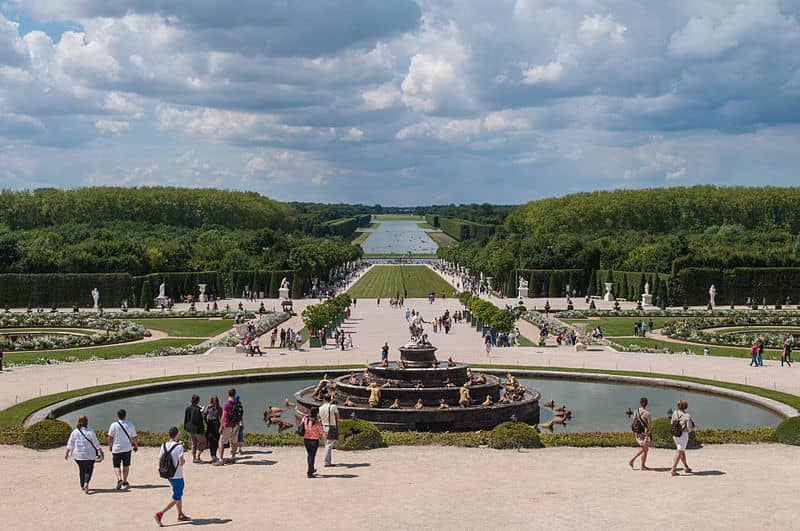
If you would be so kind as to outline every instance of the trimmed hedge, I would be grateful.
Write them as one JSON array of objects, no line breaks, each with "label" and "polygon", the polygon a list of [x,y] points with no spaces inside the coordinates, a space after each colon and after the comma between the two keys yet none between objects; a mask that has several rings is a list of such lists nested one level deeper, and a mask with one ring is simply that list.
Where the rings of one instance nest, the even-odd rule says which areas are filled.
[{"label": "trimmed hedge", "polygon": [[438,217],[439,227],[446,233],[455,239],[461,241],[471,239],[489,239],[497,230],[497,226],[493,225],[482,224],[465,220],[453,218]]},{"label": "trimmed hedge", "polygon": [[575,288],[579,295],[584,295],[586,287],[584,270],[580,269],[518,269],[515,276],[514,289],[514,295],[516,295],[516,289],[518,285],[518,278],[522,275],[529,283],[529,297],[548,297],[555,298],[563,296],[566,284],[570,284],[570,289]]},{"label": "trimmed hedge", "polygon": [[358,227],[367,226],[371,223],[372,214],[364,214],[351,217],[341,218],[328,221],[321,225],[323,232],[330,235],[338,235],[346,238],[355,232]]},{"label": "trimmed hedge", "polygon": [[425,215],[425,219],[427,223],[431,226],[435,228],[440,228],[440,219],[438,215]]},{"label": "trimmed hedge", "polygon": [[106,308],[119,305],[123,299],[131,299],[131,285],[132,277],[127,273],[93,273],[89,274],[0,274],[0,306],[19,307],[34,307],[71,306],[75,304],[85,307],[93,307],[93,300],[91,294],[92,289],[96,287],[100,290],[100,304]]},{"label": "trimmed hedge", "polygon": [[796,445],[800,445],[800,417],[793,417],[784,420],[779,424],[775,431],[775,437],[777,441],[785,444]]},{"label": "trimmed hedge", "polygon": [[[661,417],[653,420],[651,427],[652,446],[658,448],[669,448],[674,449],[676,448],[670,431],[671,419],[667,417]],[[697,437],[697,432],[690,432],[688,441],[687,448],[694,449],[701,447]]]},{"label": "trimmed hedge", "polygon": [[382,438],[381,433],[375,425],[367,421],[359,419],[341,420],[338,425],[339,431],[339,438],[336,442],[334,448],[341,450],[365,450],[379,448],[385,446]]},{"label": "trimmed hedge", "polygon": [[646,282],[650,284],[650,292],[653,297],[653,304],[657,302],[657,297],[661,297],[664,304],[674,303],[670,275],[662,273],[620,271],[604,269],[600,269],[592,272],[594,277],[593,290],[590,294],[601,296],[605,294],[605,282],[613,282],[613,292],[616,297],[624,298],[631,301],[638,301],[644,290],[644,286]]},{"label": "trimmed hedge", "polygon": [[72,430],[72,428],[65,422],[58,420],[43,420],[32,425],[25,430],[22,436],[23,445],[28,448],[37,449],[49,449],[61,447],[66,445]]},{"label": "trimmed hedge", "polygon": [[[214,271],[205,271],[203,272],[176,272],[156,273],[140,276],[132,277],[132,283],[131,292],[140,298],[135,301],[137,306],[143,307],[145,303],[153,304],[153,299],[157,296],[160,283],[165,283],[165,295],[178,302],[181,296],[191,294],[196,299],[199,294],[198,284],[203,283],[207,284],[206,295],[214,295],[218,298],[223,298],[225,294],[221,275]],[[147,292],[145,283],[150,282],[150,291],[152,295],[148,301],[140,300]],[[101,288],[101,298],[103,293]]]},{"label": "trimmed hedge", "polygon": [[497,449],[522,448],[543,448],[538,432],[531,426],[523,422],[515,422],[507,421],[495,427],[491,432],[489,438],[489,447]]},{"label": "trimmed hedge", "polygon": [[673,302],[691,305],[706,305],[709,301],[708,289],[713,283],[717,291],[716,300],[717,306],[727,306],[731,304],[744,304],[747,298],[751,297],[754,303],[761,305],[765,297],[768,305],[773,306],[776,302],[783,304],[788,295],[794,301],[800,301],[800,268],[792,267],[715,269],[711,268],[690,268],[680,269],[676,274],[676,281],[680,299]]}]

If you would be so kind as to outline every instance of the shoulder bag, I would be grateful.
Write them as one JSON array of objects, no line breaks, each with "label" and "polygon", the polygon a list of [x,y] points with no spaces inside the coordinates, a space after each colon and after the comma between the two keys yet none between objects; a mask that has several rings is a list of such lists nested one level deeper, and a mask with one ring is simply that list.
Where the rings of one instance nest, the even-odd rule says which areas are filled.
[{"label": "shoulder bag", "polygon": [[95,462],[99,463],[103,461],[104,457],[104,456],[94,444],[79,427],[78,429],[79,433],[86,439],[95,450],[96,453]]},{"label": "shoulder bag", "polygon": [[134,452],[138,451],[137,450],[137,449],[132,440],[132,439],[129,434],[124,425],[121,421],[118,420],[117,422],[120,426],[128,439],[131,445]]}]

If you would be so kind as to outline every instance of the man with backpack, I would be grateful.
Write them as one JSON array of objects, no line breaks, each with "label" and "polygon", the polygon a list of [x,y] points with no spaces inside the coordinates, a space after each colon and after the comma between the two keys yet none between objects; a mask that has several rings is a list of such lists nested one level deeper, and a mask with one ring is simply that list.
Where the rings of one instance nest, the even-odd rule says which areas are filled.
[{"label": "man with backpack", "polygon": [[223,406],[223,411],[220,424],[219,459],[213,466],[222,466],[224,463],[224,444],[230,444],[231,452],[230,464],[234,464],[238,445],[238,437],[239,425],[243,418],[243,407],[240,401],[236,399],[237,393],[235,388],[231,388],[228,392],[228,399]]},{"label": "man with backpack", "polygon": [[112,457],[112,464],[117,480],[116,489],[120,490],[124,487],[129,488],[128,478],[131,461],[131,452],[138,452],[138,440],[136,431],[134,426],[130,421],[126,420],[126,409],[121,409],[117,412],[118,420],[110,425],[108,432],[108,445],[111,449]]},{"label": "man with backpack", "polygon": [[162,445],[159,457],[159,475],[170,482],[173,491],[171,501],[160,511],[155,513],[154,517],[159,526],[163,527],[164,525],[162,521],[163,515],[174,506],[177,506],[179,522],[189,521],[192,519],[184,513],[182,507],[182,498],[185,485],[183,475],[183,467],[185,463],[184,452],[184,447],[178,440],[179,431],[177,427],[171,427],[168,432],[170,439]]}]

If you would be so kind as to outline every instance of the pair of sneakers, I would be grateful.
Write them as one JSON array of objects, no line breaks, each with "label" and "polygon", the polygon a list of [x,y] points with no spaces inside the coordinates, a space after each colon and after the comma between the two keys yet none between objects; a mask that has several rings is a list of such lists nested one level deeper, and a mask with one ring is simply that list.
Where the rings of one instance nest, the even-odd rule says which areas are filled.
[{"label": "pair of sneakers", "polygon": [[129,482],[121,480],[118,480],[116,486],[116,490],[121,490],[124,488],[129,488],[130,486]]},{"label": "pair of sneakers", "polygon": [[[159,526],[162,527],[164,526],[163,521],[162,523],[163,513],[158,511],[154,516],[154,517]],[[178,521],[182,522],[187,521],[192,521],[191,517],[182,513],[178,514]]]}]

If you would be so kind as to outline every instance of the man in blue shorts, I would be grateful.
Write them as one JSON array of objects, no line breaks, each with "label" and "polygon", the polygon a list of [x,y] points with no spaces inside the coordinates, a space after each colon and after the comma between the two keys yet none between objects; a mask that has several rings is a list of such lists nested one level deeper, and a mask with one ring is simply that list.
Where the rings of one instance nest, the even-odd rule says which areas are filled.
[{"label": "man in blue shorts", "polygon": [[163,444],[160,451],[159,460],[165,453],[169,453],[175,468],[175,474],[170,478],[168,478],[172,488],[172,499],[162,511],[155,513],[155,519],[159,526],[163,527],[162,519],[164,514],[174,506],[177,506],[178,514],[178,521],[182,522],[191,520],[191,518],[184,513],[182,507],[182,500],[184,488],[183,467],[185,462],[183,445],[178,442],[179,431],[177,427],[170,427],[169,432],[170,440]]}]

